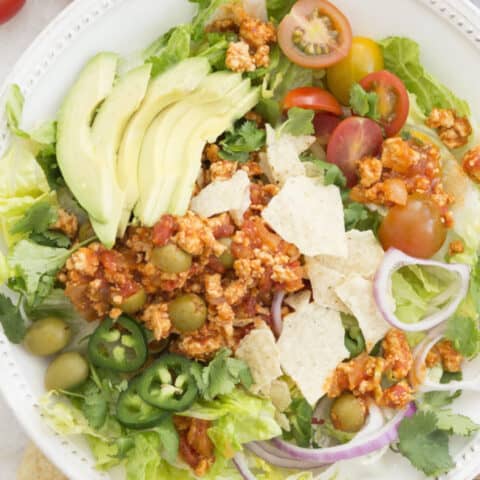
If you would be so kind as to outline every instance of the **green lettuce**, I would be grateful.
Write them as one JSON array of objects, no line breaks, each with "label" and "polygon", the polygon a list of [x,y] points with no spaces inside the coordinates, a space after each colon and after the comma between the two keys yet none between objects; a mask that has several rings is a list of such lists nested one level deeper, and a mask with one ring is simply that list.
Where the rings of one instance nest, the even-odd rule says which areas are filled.
[{"label": "green lettuce", "polygon": [[421,267],[417,265],[401,268],[392,275],[392,293],[396,303],[396,308],[395,313],[400,320],[406,323],[415,323],[421,320],[425,316],[433,311],[442,307],[445,302],[436,304],[435,298],[445,291],[453,280],[452,275],[444,270],[436,268],[425,267]]},{"label": "green lettuce", "polygon": [[417,96],[418,104],[424,113],[428,115],[434,107],[445,108],[452,108],[459,114],[465,116],[470,116],[470,109],[468,103],[454,95],[452,91],[442,84],[425,70],[420,59],[420,47],[415,41],[404,37],[391,37],[384,39],[381,43],[383,50],[386,70],[387,69],[397,75],[405,84],[408,90]]},{"label": "green lettuce", "polygon": [[216,400],[208,402],[204,401],[196,403],[187,411],[181,413],[180,415],[214,421],[208,433],[217,450],[227,458],[231,458],[237,451],[242,450],[242,444],[254,441],[266,440],[281,435],[281,429],[275,420],[275,408],[270,401],[252,395],[241,388],[237,388],[229,395],[219,396]]},{"label": "green lettuce", "polygon": [[266,0],[267,5],[268,17],[278,23],[289,13],[294,4],[295,4],[296,0]]}]

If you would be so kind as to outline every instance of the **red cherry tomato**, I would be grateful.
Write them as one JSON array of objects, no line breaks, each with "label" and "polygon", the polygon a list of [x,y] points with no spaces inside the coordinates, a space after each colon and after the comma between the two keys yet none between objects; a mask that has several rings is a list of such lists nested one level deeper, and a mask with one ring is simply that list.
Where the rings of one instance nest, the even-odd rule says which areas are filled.
[{"label": "red cherry tomato", "polygon": [[338,62],[347,56],[350,50],[352,42],[352,31],[348,19],[333,4],[326,0],[299,0],[294,5],[290,13],[281,22],[278,31],[278,42],[285,55],[293,62],[304,67],[318,69],[330,66]]},{"label": "red cherry tomato", "polygon": [[385,250],[391,247],[397,248],[405,253],[418,258],[430,258],[439,250],[445,241],[447,233],[447,230],[442,221],[441,217],[441,213],[436,205],[427,198],[419,195],[416,195],[409,198],[406,206],[395,206],[390,209],[382,222],[378,233],[381,244]]},{"label": "red cherry tomato", "polygon": [[315,130],[315,134],[318,140],[321,145],[327,145],[332,134],[336,127],[340,124],[342,120],[337,116],[330,113],[324,112],[317,112],[314,118],[313,123]]},{"label": "red cherry tomato", "polygon": [[381,127],[374,121],[366,118],[358,117],[351,117],[342,121],[333,132],[327,147],[327,161],[337,165],[343,172],[347,180],[347,184],[350,188],[357,183],[357,162],[365,156],[373,155],[377,155],[380,151],[383,140],[383,133]]},{"label": "red cherry tomato", "polygon": [[11,19],[25,4],[26,0],[0,0],[0,24],[4,23]]},{"label": "red cherry tomato", "polygon": [[381,119],[379,120],[383,126],[388,137],[395,136],[401,129],[404,125],[407,119],[409,111],[409,100],[408,93],[404,84],[397,76],[388,71],[381,71],[372,73],[363,78],[359,83],[367,91],[373,91],[377,93],[378,97],[378,107]]},{"label": "red cherry tomato", "polygon": [[289,109],[293,107],[296,107],[318,111],[330,112],[337,115],[341,115],[342,111],[341,105],[339,103],[332,94],[322,88],[314,87],[302,87],[289,91],[284,99],[283,104],[284,109]]}]

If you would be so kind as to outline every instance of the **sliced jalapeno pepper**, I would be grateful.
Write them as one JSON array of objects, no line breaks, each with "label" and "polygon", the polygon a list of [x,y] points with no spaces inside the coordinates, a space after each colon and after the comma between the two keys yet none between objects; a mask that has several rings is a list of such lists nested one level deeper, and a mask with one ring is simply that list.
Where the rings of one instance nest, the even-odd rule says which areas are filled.
[{"label": "sliced jalapeno pepper", "polygon": [[191,362],[185,358],[181,356],[173,354],[166,354],[157,361],[142,374],[138,390],[141,397],[147,402],[154,406],[170,411],[181,411],[190,407],[196,399],[198,392],[195,380],[190,372]]},{"label": "sliced jalapeno pepper", "polygon": [[116,407],[116,416],[120,423],[129,428],[136,429],[150,428],[156,425],[166,418],[170,413],[164,410],[159,409],[149,404],[142,399],[138,393],[138,388],[140,377],[137,377],[130,382],[127,390],[121,393],[118,399]]},{"label": "sliced jalapeno pepper", "polygon": [[121,372],[132,372],[137,370],[144,365],[147,359],[147,346],[145,336],[141,327],[133,320],[125,316],[121,316],[115,323],[109,318],[103,321],[90,338],[88,346],[88,355],[91,362],[97,366]]}]

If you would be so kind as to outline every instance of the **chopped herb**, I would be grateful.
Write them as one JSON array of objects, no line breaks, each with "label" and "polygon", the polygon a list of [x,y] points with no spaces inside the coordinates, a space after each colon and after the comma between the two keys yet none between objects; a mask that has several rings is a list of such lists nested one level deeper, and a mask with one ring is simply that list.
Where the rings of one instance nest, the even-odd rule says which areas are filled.
[{"label": "chopped herb", "polygon": [[5,334],[9,340],[11,342],[16,344],[21,343],[25,335],[26,331],[25,323],[18,306],[15,306],[9,298],[2,294],[0,294],[0,323],[1,323]]},{"label": "chopped herb", "polygon": [[313,135],[315,132],[313,124],[313,119],[315,114],[314,111],[295,107],[288,110],[288,119],[281,125],[279,130],[281,134],[289,134],[294,136],[309,135]]},{"label": "chopped herb", "polygon": [[445,335],[446,338],[452,342],[455,349],[467,358],[471,358],[478,354],[480,346],[480,331],[478,327],[478,320],[471,318],[456,316],[452,316],[447,323],[447,329]]},{"label": "chopped herb", "polygon": [[227,133],[224,139],[219,143],[222,148],[219,154],[222,159],[240,162],[242,163],[248,161],[250,154],[261,149],[265,145],[266,139],[266,134],[264,129],[259,128],[255,122],[251,121],[243,121],[232,131]]},{"label": "chopped herb", "polygon": [[378,95],[374,92],[368,92],[364,90],[360,84],[357,83],[352,86],[350,93],[350,105],[354,113],[355,113],[361,116],[370,118],[374,120],[380,120],[380,115],[378,111]]}]

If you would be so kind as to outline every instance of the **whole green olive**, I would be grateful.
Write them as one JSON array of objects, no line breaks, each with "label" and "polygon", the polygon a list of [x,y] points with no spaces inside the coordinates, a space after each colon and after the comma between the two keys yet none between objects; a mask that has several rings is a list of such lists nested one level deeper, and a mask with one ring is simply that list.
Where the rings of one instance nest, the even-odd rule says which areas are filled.
[{"label": "whole green olive", "polygon": [[81,384],[86,381],[89,375],[89,368],[88,363],[84,357],[78,352],[66,352],[54,359],[47,369],[45,376],[45,386],[47,390],[65,390],[73,388]]},{"label": "whole green olive", "polygon": [[232,239],[230,238],[223,238],[218,240],[220,243],[227,247],[226,249],[219,258],[219,259],[222,264],[226,269],[232,269],[235,261],[235,258],[232,253],[231,249]]},{"label": "whole green olive", "polygon": [[28,351],[34,355],[39,356],[48,356],[58,352],[65,348],[71,339],[72,333],[69,325],[59,318],[53,317],[47,317],[33,323],[28,329],[25,336],[24,344]]},{"label": "whole green olive", "polygon": [[129,297],[127,297],[120,306],[122,311],[128,314],[132,314],[141,310],[147,301],[147,295],[144,289],[141,289]]},{"label": "whole green olive", "polygon": [[183,333],[196,330],[204,324],[207,318],[207,308],[203,299],[195,294],[185,294],[177,297],[169,303],[168,308],[169,317],[176,329]]},{"label": "whole green olive", "polygon": [[336,429],[346,432],[352,433],[356,433],[364,426],[367,413],[367,409],[364,402],[350,393],[346,393],[337,398],[333,403],[331,407],[330,416],[333,424]]},{"label": "whole green olive", "polygon": [[189,270],[192,264],[192,256],[187,253],[174,244],[170,243],[162,247],[153,248],[151,255],[151,262],[163,271],[167,273],[180,273]]},{"label": "whole green olive", "polygon": [[81,242],[85,241],[96,236],[96,234],[90,222],[88,221],[87,221],[80,226],[78,233],[78,240]]}]

